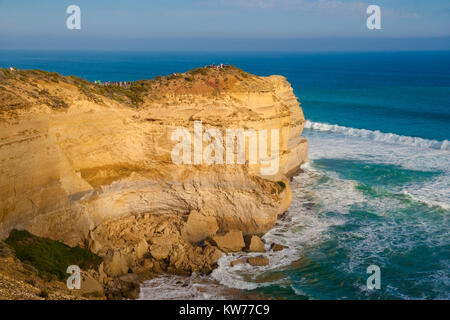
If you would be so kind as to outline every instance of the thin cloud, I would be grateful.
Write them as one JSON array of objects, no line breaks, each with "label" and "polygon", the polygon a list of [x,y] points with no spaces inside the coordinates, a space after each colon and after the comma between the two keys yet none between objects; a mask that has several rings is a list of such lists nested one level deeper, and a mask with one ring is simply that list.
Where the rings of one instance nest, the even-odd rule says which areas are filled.
[{"label": "thin cloud", "polygon": [[[219,7],[223,8],[240,7],[262,9],[267,9],[293,10],[307,12],[311,12],[334,13],[338,12],[342,14],[349,14],[360,13],[366,9],[369,4],[361,1],[322,0],[209,0],[207,1],[202,1],[201,4],[210,7]],[[382,14],[388,16],[392,16],[404,18],[417,18],[420,16],[418,13],[382,7]]]},{"label": "thin cloud", "polygon": [[319,9],[337,9],[352,10],[364,8],[364,3],[355,1],[347,2],[336,0],[213,0],[201,2],[205,5],[209,6],[232,7],[242,7],[266,9],[272,9],[274,8],[290,10],[294,9],[307,11]]}]

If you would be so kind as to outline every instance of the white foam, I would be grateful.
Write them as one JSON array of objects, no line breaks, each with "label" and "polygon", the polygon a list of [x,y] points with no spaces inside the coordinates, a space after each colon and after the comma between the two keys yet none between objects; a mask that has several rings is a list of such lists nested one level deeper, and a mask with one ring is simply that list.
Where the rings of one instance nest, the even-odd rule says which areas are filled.
[{"label": "white foam", "polygon": [[215,282],[210,277],[193,274],[191,277],[174,276],[162,275],[151,280],[145,282],[141,287],[139,300],[202,300],[213,299],[218,300],[235,298],[232,293],[226,291],[226,289]]},{"label": "white foam", "polygon": [[211,276],[221,284],[231,288],[234,288],[244,290],[252,290],[264,285],[269,285],[269,283],[260,283],[252,282],[252,280],[255,280],[254,276],[263,271],[268,270],[268,266],[258,267],[253,267],[247,264],[239,264],[233,267],[229,266],[231,261],[236,260],[245,256],[246,257],[255,256],[255,254],[244,254],[238,253],[236,254],[232,254],[224,255],[219,259],[218,263],[218,267],[212,272]]},{"label": "white foam", "polygon": [[[312,170],[307,170],[302,174],[295,178],[291,185],[293,192],[293,201],[289,209],[271,230],[264,235],[267,251],[264,255],[269,258],[269,266],[256,267],[245,264],[239,264],[231,267],[229,262],[244,257],[261,255],[261,253],[250,253],[246,254],[238,253],[225,255],[218,261],[218,268],[213,271],[212,277],[222,284],[232,288],[250,290],[265,286],[276,284],[283,280],[273,280],[258,281],[258,276],[268,271],[275,270],[288,266],[301,258],[306,247],[315,245],[327,238],[327,232],[330,226],[342,224],[345,220],[337,218],[321,217],[321,213],[331,209],[346,214],[351,204],[360,202],[362,200],[354,188],[353,182],[332,179],[330,183],[326,183],[318,190],[314,189],[318,181],[324,175]],[[272,243],[277,243],[287,246],[287,249],[275,252],[269,250]],[[336,206],[336,201],[349,191],[353,196],[341,202],[340,206]],[[341,196],[337,190],[341,190]],[[324,193],[328,195],[323,198]],[[347,187],[352,184],[352,188]]]},{"label": "white foam", "polygon": [[312,122],[308,120],[305,124],[305,128],[321,131],[325,131],[364,138],[380,142],[384,142],[394,144],[407,145],[425,148],[427,148],[450,151],[450,142],[447,140],[441,141],[425,139],[418,137],[413,137],[400,135],[392,133],[384,133],[378,130],[373,131],[365,129],[359,129],[331,124],[316,122]]},{"label": "white foam", "polygon": [[420,196],[416,196],[412,194],[406,190],[404,190],[400,193],[409,197],[415,201],[420,202],[428,206],[429,207],[439,207],[445,210],[450,210],[450,204],[437,201],[435,201],[428,199],[421,198]]},{"label": "white foam", "polygon": [[[438,174],[424,181],[412,182],[397,189],[390,190],[391,192],[407,194],[413,199],[434,206],[439,206],[444,209],[449,209],[450,203],[450,155],[448,151],[428,148],[423,148],[419,150],[416,146],[409,145],[389,144],[360,137],[316,131],[312,130],[304,134],[307,138],[309,142],[309,152],[308,156],[310,160],[309,167],[314,168],[314,160],[325,158],[332,159],[338,159],[355,160],[370,163],[377,163],[389,165],[396,165],[409,170],[436,172]],[[327,175],[333,175],[333,172],[327,172]]]}]

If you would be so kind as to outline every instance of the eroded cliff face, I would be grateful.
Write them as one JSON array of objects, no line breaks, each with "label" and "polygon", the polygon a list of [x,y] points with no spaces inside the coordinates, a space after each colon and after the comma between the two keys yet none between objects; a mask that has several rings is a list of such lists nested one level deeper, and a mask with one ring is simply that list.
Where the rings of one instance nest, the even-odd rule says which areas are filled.
[{"label": "eroded cliff face", "polygon": [[[169,268],[190,271],[208,269],[221,255],[209,238],[233,229],[248,234],[262,234],[274,225],[278,215],[287,210],[291,201],[291,192],[288,179],[306,161],[307,141],[300,137],[305,119],[290,84],[282,76],[256,77],[231,67],[221,70],[206,70],[140,82],[127,89],[97,86],[78,79],[41,72],[20,71],[12,72],[0,71],[0,236],[4,238],[12,228],[25,229],[37,235],[62,241],[70,245],[84,245],[105,258],[105,267],[110,275],[126,274],[128,266],[152,266],[163,270]],[[171,153],[177,142],[172,140],[173,131],[183,127],[193,134],[194,121],[201,121],[204,129],[215,128],[221,131],[231,128],[279,130],[279,171],[270,175],[261,175],[262,162],[241,164],[174,164]]]}]

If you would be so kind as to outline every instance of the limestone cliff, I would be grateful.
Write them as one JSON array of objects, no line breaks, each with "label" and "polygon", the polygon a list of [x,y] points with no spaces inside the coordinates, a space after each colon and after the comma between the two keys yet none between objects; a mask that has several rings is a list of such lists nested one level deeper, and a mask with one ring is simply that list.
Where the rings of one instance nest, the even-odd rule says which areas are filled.
[{"label": "limestone cliff", "polygon": [[[302,111],[289,83],[282,76],[256,77],[233,67],[226,67],[220,70],[207,68],[194,70],[186,73],[135,82],[128,88],[95,85],[77,78],[39,71],[0,71],[0,238],[5,238],[12,228],[25,229],[34,234],[62,241],[70,245],[84,245],[105,258],[106,273],[112,275],[126,273],[129,266],[137,266],[190,271],[208,268],[220,255],[212,241],[199,246],[194,245],[230,230],[251,234],[263,233],[274,225],[278,215],[287,210],[291,200],[288,178],[306,161],[307,141],[301,137],[304,121]],[[261,162],[229,165],[225,164],[175,164],[170,154],[177,143],[171,137],[175,129],[184,128],[192,132],[194,121],[202,121],[203,130],[210,128],[221,130],[231,128],[279,130],[279,170],[273,175],[261,175]]]}]

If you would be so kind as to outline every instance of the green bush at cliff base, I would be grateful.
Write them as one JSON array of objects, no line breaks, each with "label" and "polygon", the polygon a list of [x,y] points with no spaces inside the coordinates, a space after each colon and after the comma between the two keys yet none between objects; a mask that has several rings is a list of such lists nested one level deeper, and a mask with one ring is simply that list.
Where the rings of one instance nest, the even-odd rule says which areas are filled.
[{"label": "green bush at cliff base", "polygon": [[42,276],[50,279],[55,277],[62,282],[70,275],[66,273],[68,265],[78,265],[83,271],[92,268],[97,268],[102,259],[88,250],[80,247],[70,247],[58,241],[45,238],[41,238],[24,231],[13,230],[5,241],[9,246],[13,248],[18,259],[25,263],[30,264],[38,270]]}]

